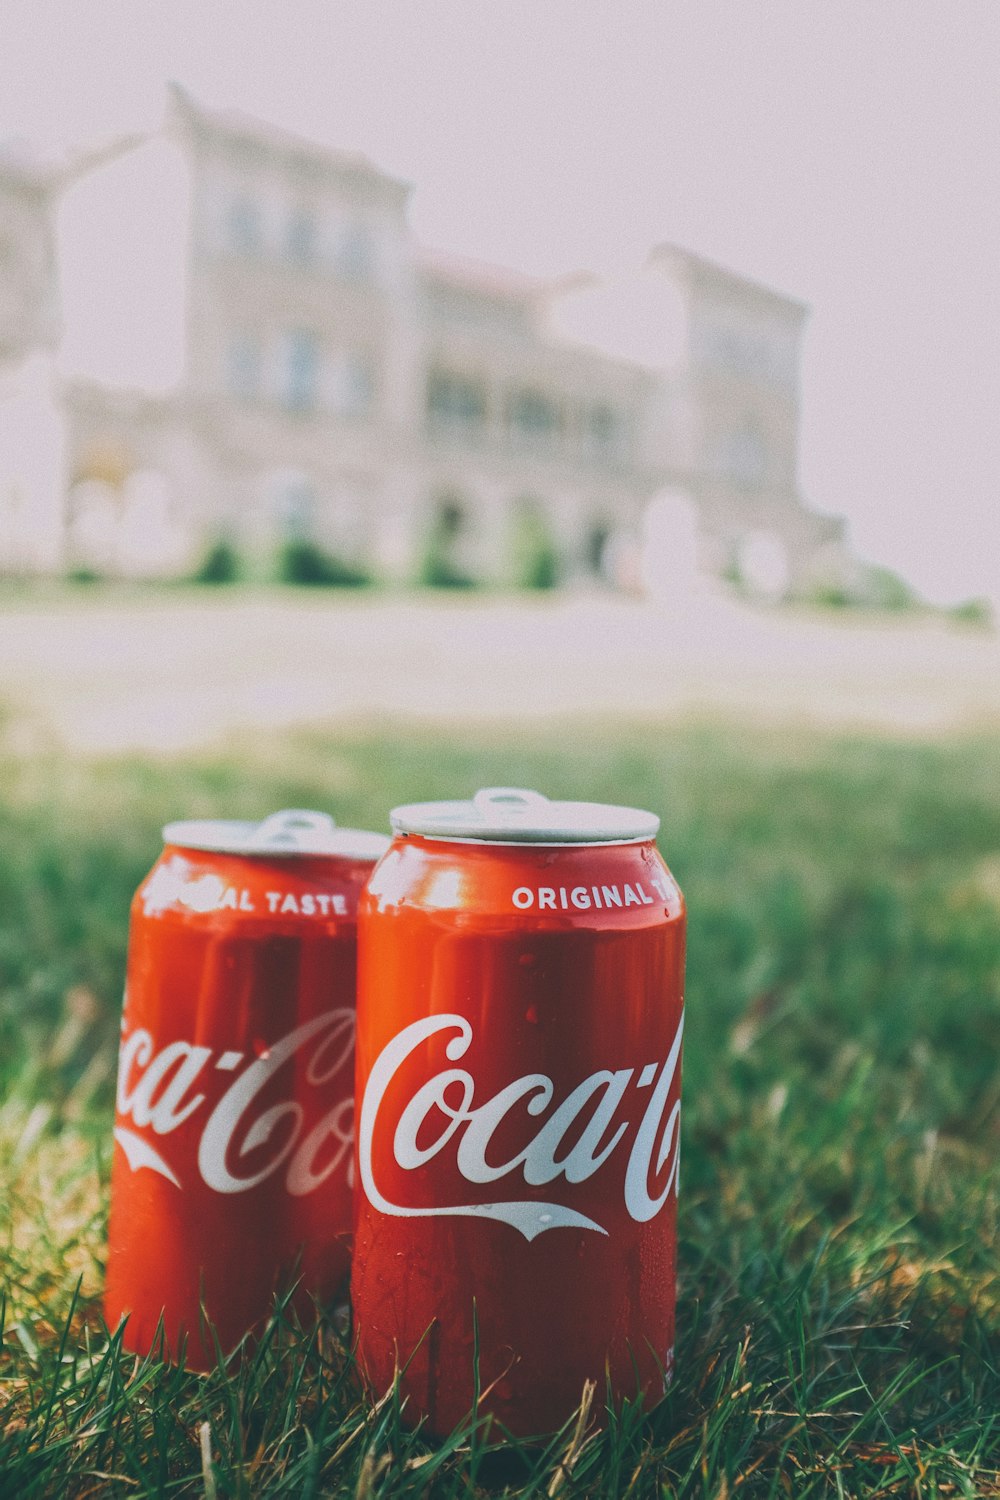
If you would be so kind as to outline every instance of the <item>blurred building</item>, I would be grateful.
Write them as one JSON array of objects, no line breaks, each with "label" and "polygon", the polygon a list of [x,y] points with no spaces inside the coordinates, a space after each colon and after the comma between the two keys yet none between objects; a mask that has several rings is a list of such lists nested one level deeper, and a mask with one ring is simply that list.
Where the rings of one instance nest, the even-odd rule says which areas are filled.
[{"label": "blurred building", "polygon": [[632,359],[655,377],[647,390],[640,423],[642,455],[653,477],[665,518],[676,528],[678,510],[686,503],[696,515],[700,564],[709,573],[741,577],[760,592],[777,594],[848,576],[855,568],[845,545],[843,520],[807,508],[798,489],[801,337],[808,314],[806,305],[674,245],[654,247],[644,266],[617,279],[578,278],[552,294],[548,323],[561,334]]},{"label": "blurred building", "polygon": [[[549,551],[565,577],[585,574],[636,547],[656,496],[692,508],[702,565],[714,572],[756,573],[777,592],[829,572],[843,555],[839,524],[808,511],[796,489],[801,305],[678,249],[660,247],[637,273],[616,283],[578,280],[549,284],[428,254],[415,245],[407,223],[408,186],[363,159],[312,145],[254,120],[205,110],[175,89],[163,131],[109,153],[60,192],[57,217],[65,436],[65,557],[72,565],[140,574],[189,569],[215,540],[228,540],[263,574],[282,540],[312,540],[345,563],[395,574],[523,580]],[[21,343],[45,349],[52,335],[24,327]],[[51,268],[51,231],[39,229],[43,263]]]},{"label": "blurred building", "polygon": [[0,154],[0,570],[17,573],[44,570],[57,566],[60,550],[64,477],[63,422],[54,362],[59,333],[50,174],[23,152]]}]

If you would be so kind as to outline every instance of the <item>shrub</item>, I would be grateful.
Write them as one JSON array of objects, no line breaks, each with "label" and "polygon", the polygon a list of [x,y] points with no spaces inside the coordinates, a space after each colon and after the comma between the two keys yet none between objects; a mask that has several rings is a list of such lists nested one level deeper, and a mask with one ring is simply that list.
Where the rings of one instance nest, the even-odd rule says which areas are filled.
[{"label": "shrub", "polygon": [[828,608],[845,609],[858,606],[859,601],[848,592],[842,585],[834,584],[824,584],[817,587],[812,592],[805,596],[807,602]]},{"label": "shrub", "polygon": [[372,581],[371,574],[362,568],[354,566],[327,552],[310,540],[294,539],[286,542],[281,549],[278,561],[278,575],[281,582],[299,586],[342,587],[350,588],[369,586]]},{"label": "shrub", "polygon": [[422,560],[418,574],[418,583],[423,586],[437,588],[472,589],[477,586],[476,580],[455,566],[444,557],[427,552]]},{"label": "shrub", "polygon": [[906,612],[922,608],[919,597],[906,581],[889,568],[872,565],[865,568],[860,579],[851,585],[833,581],[822,583],[800,596],[804,602],[832,609],[861,610],[882,610],[892,612]]},{"label": "shrub", "polygon": [[192,576],[194,582],[209,585],[226,585],[234,583],[239,580],[241,573],[239,556],[234,546],[226,540],[220,540],[211,545]]},{"label": "shrub", "polygon": [[892,570],[881,566],[870,566],[863,587],[866,602],[873,607],[893,611],[909,610],[919,606],[919,601],[915,592],[905,580]]},{"label": "shrub", "polygon": [[550,545],[538,548],[530,558],[526,560],[520,583],[523,588],[528,589],[546,590],[554,588],[558,582],[559,568],[555,548]]},{"label": "shrub", "polygon": [[947,613],[950,618],[958,623],[979,628],[990,628],[993,623],[993,611],[990,603],[987,599],[978,597],[966,600],[950,608]]},{"label": "shrub", "polygon": [[741,594],[745,592],[745,584],[738,556],[734,551],[721,570],[719,576],[722,582],[726,584],[735,592]]}]

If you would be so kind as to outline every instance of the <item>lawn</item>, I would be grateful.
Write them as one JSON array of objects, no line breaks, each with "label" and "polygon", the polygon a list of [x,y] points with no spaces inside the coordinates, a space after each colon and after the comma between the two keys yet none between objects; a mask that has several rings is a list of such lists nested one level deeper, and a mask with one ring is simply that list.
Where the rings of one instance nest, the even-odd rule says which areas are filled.
[{"label": "lawn", "polygon": [[[712,726],[576,724],[503,732],[404,730],[263,738],[182,762],[84,761],[0,749],[0,1266],[5,1299],[0,1375],[0,1495],[73,1495],[795,1495],[1000,1495],[1000,1170],[1000,746],[993,742],[913,743]],[[99,1317],[115,1050],[130,894],[158,852],[158,826],[174,816],[257,816],[278,806],[328,806],[343,822],[380,827],[393,802],[469,792],[491,782],[649,806],[663,815],[661,847],[690,904],[677,1374],[669,1396],[648,1419],[626,1410],[590,1437],[569,1429],[534,1449],[519,1450],[473,1422],[438,1448],[404,1427],[392,1398],[371,1412],[357,1398],[345,1340],[334,1318],[297,1328],[279,1312],[262,1346],[206,1379],[122,1355]]]}]

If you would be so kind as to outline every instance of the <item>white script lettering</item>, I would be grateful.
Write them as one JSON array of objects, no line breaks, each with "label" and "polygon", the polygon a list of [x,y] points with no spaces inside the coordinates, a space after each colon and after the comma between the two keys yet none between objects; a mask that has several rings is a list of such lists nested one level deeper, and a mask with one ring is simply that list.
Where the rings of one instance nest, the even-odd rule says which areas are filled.
[{"label": "white script lettering", "polygon": [[[657,1078],[632,1143],[625,1176],[625,1205],[632,1219],[644,1223],[661,1211],[677,1184],[680,1099],[667,1111],[679,1067],[683,1022],[681,1017],[666,1061],[637,1069],[598,1070],[575,1086],[521,1150],[502,1163],[490,1159],[490,1147],[503,1123],[513,1118],[545,1115],[555,1096],[554,1082],[545,1074],[526,1074],[477,1105],[475,1080],[464,1067],[445,1068],[422,1084],[402,1109],[391,1141],[396,1166],[410,1172],[425,1166],[455,1142],[455,1165],[461,1178],[474,1185],[491,1183],[519,1172],[529,1186],[544,1186],[562,1177],[570,1184],[582,1183],[600,1170],[629,1131],[624,1121],[612,1132],[613,1119],[632,1085],[645,1089]],[[369,1202],[380,1212],[397,1217],[478,1217],[507,1222],[530,1241],[550,1228],[573,1227],[608,1233],[602,1225],[562,1203],[510,1198],[484,1203],[405,1205],[387,1199],[376,1183],[373,1156],[385,1096],[407,1060],[436,1034],[452,1032],[444,1053],[453,1064],[465,1056],[474,1038],[470,1021],[456,1013],[425,1017],[409,1025],[385,1047],[372,1068],[361,1106],[358,1130],[360,1181]],[[666,1170],[666,1180],[654,1197],[649,1180],[659,1181]],[[444,1118],[433,1139],[427,1139],[429,1125]]]},{"label": "white script lettering", "polygon": [[[286,1188],[295,1197],[310,1193],[341,1167],[351,1176],[350,1152],[353,1142],[353,1099],[343,1095],[305,1132],[305,1107],[289,1097],[257,1112],[254,1108],[267,1085],[299,1053],[312,1046],[306,1067],[297,1069],[300,1088],[320,1089],[349,1064],[354,1045],[354,1013],[344,1009],[327,1012],[301,1025],[239,1071],[208,1114],[197,1144],[198,1173],[209,1188],[224,1194],[244,1192],[265,1181],[287,1163]],[[119,1065],[115,1135],[133,1171],[149,1167],[180,1187],[176,1170],[150,1142],[130,1127],[149,1128],[158,1136],[168,1136],[206,1106],[208,1079],[215,1073],[233,1073],[243,1061],[244,1053],[228,1050],[216,1056],[210,1048],[178,1039],[157,1052],[151,1032],[138,1027],[122,1042]]]}]

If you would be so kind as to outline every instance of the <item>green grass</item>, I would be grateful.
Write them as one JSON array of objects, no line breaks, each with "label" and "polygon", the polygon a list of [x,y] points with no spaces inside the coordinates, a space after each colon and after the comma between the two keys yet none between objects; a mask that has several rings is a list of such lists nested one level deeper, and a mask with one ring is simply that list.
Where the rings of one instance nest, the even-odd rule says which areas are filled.
[{"label": "green grass", "polygon": [[[993,743],[914,744],[640,724],[440,735],[406,730],[264,740],[179,765],[0,756],[0,1169],[0,1255],[5,1303],[0,1369],[0,1495],[332,1495],[935,1496],[1000,1495],[1000,1169],[1000,747]],[[549,793],[648,804],[664,816],[661,846],[690,904],[677,1374],[669,1396],[648,1419],[627,1410],[597,1434],[569,1429],[527,1452],[472,1423],[438,1448],[404,1427],[392,1398],[372,1412],[359,1399],[341,1329],[326,1316],[299,1328],[279,1311],[262,1347],[205,1379],[123,1355],[99,1318],[114,1062],[129,896],[158,851],[158,825],[174,815],[256,816],[281,805],[330,807],[345,822],[379,827],[393,802],[469,792],[486,783],[535,785]]]}]

